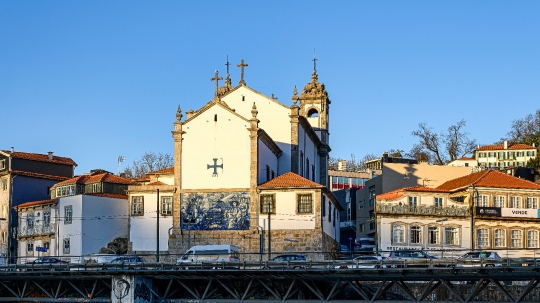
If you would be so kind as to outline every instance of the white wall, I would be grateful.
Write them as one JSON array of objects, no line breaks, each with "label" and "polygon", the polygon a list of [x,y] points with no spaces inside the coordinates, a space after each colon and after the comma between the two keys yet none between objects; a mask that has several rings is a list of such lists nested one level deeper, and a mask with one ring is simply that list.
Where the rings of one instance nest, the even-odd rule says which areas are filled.
[{"label": "white wall", "polygon": [[[324,232],[337,241],[340,239],[339,235],[339,231],[340,221],[339,212],[329,198],[323,193],[322,203],[325,203],[325,212],[324,216],[321,216],[322,224]],[[322,205],[321,210],[322,212]],[[331,218],[328,217],[331,216]]]},{"label": "white wall", "polygon": [[[268,165],[270,169],[275,172],[275,177],[279,176],[278,175],[278,159],[266,145],[260,140],[258,140],[258,184],[266,182],[266,167]],[[270,172],[270,174],[270,180],[272,177]]]},{"label": "white wall", "polygon": [[[306,191],[300,190],[293,192],[277,192],[265,191],[261,194],[276,194],[276,214],[271,214],[271,230],[275,230],[277,229],[284,230],[307,229],[315,229],[315,213],[311,214],[296,214],[297,194],[313,194],[313,210],[316,211],[316,206],[315,202],[317,197],[315,191],[305,190]],[[259,217],[259,226],[262,226],[266,231],[268,228],[268,215],[262,213]]]},{"label": "white wall", "polygon": [[[300,176],[307,177],[306,172],[306,167],[308,158],[309,160],[309,179],[316,182],[320,182],[319,165],[319,157],[315,146],[313,142],[307,134],[303,127],[299,124],[299,132],[298,130],[299,136],[298,144],[299,152],[299,164],[300,162],[300,151],[304,154],[303,165],[299,165],[299,169],[303,167],[303,171],[300,172]],[[313,164],[315,167],[315,179],[312,176],[312,172],[311,167]]]},{"label": "white wall", "polygon": [[[183,126],[184,131],[182,149],[182,179],[181,189],[188,189],[246,188],[250,187],[250,151],[249,122],[245,121],[218,105],[214,105],[199,116],[190,121]],[[223,169],[217,168],[217,176],[213,176],[213,168],[207,169],[208,165],[214,165],[213,158],[217,159],[217,165],[223,164]],[[213,121],[216,114],[218,121]]]},{"label": "white wall", "polygon": [[[245,87],[241,87],[222,99],[239,114],[249,120],[252,116],[251,112],[254,101],[258,111],[257,119],[260,119],[259,127],[265,130],[281,149],[283,153],[279,160],[279,171],[275,171],[280,175],[290,171],[291,144],[291,125],[289,116],[291,112],[290,108],[272,99],[257,93]],[[243,96],[245,101],[241,101]]]},{"label": "white wall", "polygon": [[[143,194],[131,193],[130,198],[134,196],[143,196],[144,206],[144,216],[130,216],[130,240],[132,243],[132,250],[137,251],[156,251],[157,220],[156,217],[157,205],[156,207],[157,193],[147,194]],[[159,245],[160,251],[168,251],[168,231],[173,225],[173,216],[160,216],[159,221]],[[160,195],[160,199],[165,196],[172,196],[172,194],[165,194]]]}]

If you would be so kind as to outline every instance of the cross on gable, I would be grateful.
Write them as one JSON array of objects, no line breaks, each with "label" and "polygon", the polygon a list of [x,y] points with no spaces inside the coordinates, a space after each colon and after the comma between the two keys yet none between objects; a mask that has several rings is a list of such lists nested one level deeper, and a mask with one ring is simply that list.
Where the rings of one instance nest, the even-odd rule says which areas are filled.
[{"label": "cross on gable", "polygon": [[218,76],[218,72],[216,69],[215,73],[215,77],[210,79],[211,81],[215,81],[216,82],[215,85],[215,94],[217,94],[218,90],[219,83],[218,85],[219,80],[223,80],[223,78]]},{"label": "cross on gable", "polygon": [[244,67],[247,67],[248,65],[249,64],[245,64],[243,59],[242,59],[240,64],[237,64],[238,68],[239,66],[241,70],[240,79],[240,83],[245,85],[244,76]]},{"label": "cross on gable", "polygon": [[218,158],[213,158],[214,165],[207,164],[207,169],[213,169],[213,176],[218,176],[217,169],[218,168],[224,169],[223,168],[223,163],[219,165],[217,165]]},{"label": "cross on gable", "polygon": [[227,72],[227,76],[229,76],[229,66],[231,65],[229,61],[228,60],[228,54],[227,56],[227,61],[225,65],[226,65]]}]

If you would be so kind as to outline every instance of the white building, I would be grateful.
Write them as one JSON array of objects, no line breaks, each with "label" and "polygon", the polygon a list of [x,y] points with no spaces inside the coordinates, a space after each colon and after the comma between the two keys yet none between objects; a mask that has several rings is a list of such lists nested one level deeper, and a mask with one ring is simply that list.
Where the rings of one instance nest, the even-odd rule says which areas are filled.
[{"label": "white building", "polygon": [[73,263],[83,262],[82,255],[99,253],[102,248],[107,248],[108,244],[118,239],[128,239],[128,197],[125,193],[132,181],[103,171],[95,171],[91,173],[73,178],[55,184],[51,189],[51,195],[53,199],[23,203],[17,207],[19,219],[19,225],[17,237],[19,242],[19,262],[25,262],[41,256],[56,256]]},{"label": "white building", "polygon": [[476,159],[467,157],[462,157],[462,158],[452,161],[445,165],[450,166],[454,166],[471,167],[471,171],[475,172],[476,171],[478,167],[478,163]]},{"label": "white building", "polygon": [[479,147],[475,150],[475,157],[481,167],[492,168],[501,168],[521,166],[525,166],[530,159],[534,159],[536,157],[537,149],[534,145],[532,146],[524,144],[511,144],[510,146],[506,140],[502,144],[494,145],[487,145]]},{"label": "white building", "polygon": [[[317,224],[302,230],[290,222],[302,222],[306,215],[305,210],[310,209],[315,222],[328,219],[329,211],[321,212],[324,203],[332,203],[332,210],[340,206],[323,189],[327,186],[329,142],[329,98],[324,86],[319,80],[315,69],[310,81],[298,95],[295,87],[292,106],[283,104],[248,87],[243,78],[243,68],[248,65],[240,64],[242,71],[239,86],[233,87],[228,73],[224,85],[218,89],[217,81],[215,95],[213,99],[197,111],[189,110],[185,121],[179,107],[173,132],[175,165],[174,170],[174,186],[173,227],[169,240],[169,253],[184,253],[188,245],[209,244],[232,244],[238,246],[243,253],[258,253],[262,247],[261,232],[276,240],[271,252],[290,250],[291,246],[278,241],[286,230],[292,234],[289,243],[295,243],[294,250],[303,251],[310,249],[315,252],[337,250],[336,231]],[[264,195],[261,201],[258,194],[272,189],[258,186],[284,174],[279,191],[274,185],[276,208],[284,213],[270,213],[272,223],[279,222],[277,218],[284,214],[290,219],[289,224],[275,223],[277,228],[266,228],[261,220],[261,214],[266,215],[269,203]],[[299,179],[312,182],[307,188],[298,188],[286,182]],[[311,201],[304,194],[307,190],[311,195]],[[292,206],[288,208],[280,208],[280,204]],[[259,258],[245,254],[247,258]]]}]

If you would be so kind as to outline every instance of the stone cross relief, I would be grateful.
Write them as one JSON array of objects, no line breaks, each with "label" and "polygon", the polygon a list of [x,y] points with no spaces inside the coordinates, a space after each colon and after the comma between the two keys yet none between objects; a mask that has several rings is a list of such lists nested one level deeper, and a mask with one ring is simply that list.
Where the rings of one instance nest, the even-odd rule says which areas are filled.
[{"label": "stone cross relief", "polygon": [[213,165],[207,164],[207,170],[212,168],[213,170],[212,176],[214,177],[218,177],[217,168],[219,168],[223,169],[223,160],[222,163],[219,165],[217,164],[218,158],[213,158]]}]

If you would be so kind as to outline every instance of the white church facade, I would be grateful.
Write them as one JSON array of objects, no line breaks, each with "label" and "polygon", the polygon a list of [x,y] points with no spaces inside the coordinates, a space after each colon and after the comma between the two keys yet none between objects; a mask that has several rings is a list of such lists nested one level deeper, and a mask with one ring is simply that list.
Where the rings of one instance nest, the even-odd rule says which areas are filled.
[{"label": "white church facade", "polygon": [[172,229],[169,233],[168,254],[183,254],[190,246],[209,244],[231,244],[239,247],[245,259],[258,259],[261,251],[270,257],[286,251],[306,252],[309,258],[331,258],[338,246],[339,232],[339,205],[333,195],[327,190],[329,141],[329,111],[330,100],[323,84],[319,83],[316,68],[310,81],[298,95],[295,87],[291,105],[285,105],[248,87],[243,78],[243,68],[247,65],[242,62],[240,83],[234,88],[228,73],[223,87],[218,87],[218,76],[216,71],[216,88],[214,98],[197,111],[188,110],[185,120],[179,105],[173,130],[174,148],[174,176]]}]

